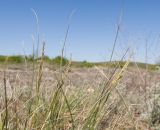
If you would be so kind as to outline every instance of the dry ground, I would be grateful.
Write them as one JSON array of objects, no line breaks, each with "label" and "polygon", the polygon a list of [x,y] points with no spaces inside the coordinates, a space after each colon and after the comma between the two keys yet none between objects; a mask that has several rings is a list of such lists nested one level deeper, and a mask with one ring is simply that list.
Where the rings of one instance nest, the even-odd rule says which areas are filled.
[{"label": "dry ground", "polygon": [[[126,117],[127,114],[128,116],[130,111],[134,121],[136,125],[137,129],[143,129],[150,130],[158,128],[158,124],[160,123],[160,110],[159,106],[160,84],[160,73],[156,72],[147,72],[144,70],[137,68],[128,68],[125,72],[119,83],[116,88],[122,97],[117,100],[113,100],[113,103],[117,101],[117,103],[124,104],[121,106],[127,106],[122,108],[117,108],[117,111],[124,111],[127,112],[123,115],[124,112],[120,113],[122,117]],[[95,95],[96,92],[101,86],[105,81],[107,81],[113,69],[93,67],[94,68],[73,68],[63,75],[65,78],[64,83],[65,88],[67,88],[67,91],[76,91],[83,90],[86,94],[91,95]],[[7,97],[10,104],[14,98],[17,98],[14,93],[18,93],[20,98],[21,97],[25,98],[25,93],[27,96],[27,90],[32,84],[33,77],[33,73],[32,69],[24,69],[24,66],[18,67],[14,66],[10,66],[6,71],[7,89]],[[52,69],[47,67],[43,67],[43,73],[41,82],[41,86],[42,94],[46,97],[52,93],[56,86],[57,81],[59,78],[59,70]],[[119,121],[117,116],[117,124],[115,125],[115,129],[123,129],[129,130],[133,129],[133,125],[131,119],[127,116],[127,119],[121,118]],[[4,70],[1,66],[0,73],[0,105],[1,103],[0,110],[2,114],[4,107],[4,85],[3,81],[4,77]],[[116,123],[115,118],[112,122],[108,118],[106,119],[104,118],[101,122],[100,130],[110,129],[109,122]],[[118,97],[113,95],[112,98]],[[35,76],[33,80],[36,80]],[[153,111],[155,111],[155,116],[153,112]],[[115,93],[117,92],[112,92]],[[22,103],[24,102],[19,102]],[[113,116],[115,115],[110,115]]]}]

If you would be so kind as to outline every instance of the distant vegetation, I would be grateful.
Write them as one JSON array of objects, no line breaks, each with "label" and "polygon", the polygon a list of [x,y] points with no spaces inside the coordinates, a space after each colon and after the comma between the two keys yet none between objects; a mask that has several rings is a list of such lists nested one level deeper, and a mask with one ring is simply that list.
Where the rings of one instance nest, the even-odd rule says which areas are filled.
[{"label": "distant vegetation", "polygon": [[68,59],[67,58],[63,58],[60,56],[55,57],[53,60],[52,58],[53,63],[60,65],[62,61],[62,66],[66,65],[68,63]]},{"label": "distant vegetation", "polygon": [[[126,61],[113,61],[112,63],[106,62],[89,62],[85,60],[81,62],[76,61],[72,61],[72,66],[75,67],[81,67],[90,68],[94,66],[94,65],[99,66],[104,66],[104,67],[106,66],[113,67],[113,68],[117,66],[117,64],[119,68],[122,68],[124,66],[125,62]],[[5,56],[1,55],[0,58],[0,62],[1,64],[5,63],[5,61],[10,64],[19,64],[24,63],[25,59],[28,62],[33,62],[33,60],[37,61],[41,59],[40,57],[38,58],[33,58],[33,56],[32,55],[26,56],[19,55]],[[61,58],[61,56],[57,56],[53,58],[49,58],[51,57],[45,55],[43,58],[43,59],[46,63],[60,65],[62,61],[62,66],[63,66],[69,63],[69,60],[66,58],[65,57]],[[148,70],[149,70],[153,71],[157,69],[157,66],[159,66],[159,64],[147,64],[147,66]],[[136,62],[136,64],[137,64],[139,68],[145,69],[146,68],[146,64],[144,63]],[[135,65],[134,61],[133,63],[132,61],[129,66],[132,67],[136,66]]]},{"label": "distant vegetation", "polygon": [[15,55],[17,56],[0,56],[0,62],[3,63],[6,61],[6,62],[11,63],[20,63],[24,62],[24,57],[19,55]]},{"label": "distant vegetation", "polygon": [[[18,64],[22,63],[26,60],[27,62],[31,62],[35,60],[36,61],[40,60],[41,58],[42,57],[36,58],[35,59],[32,55],[26,56],[19,55],[7,56],[2,56],[1,54],[0,59],[0,63],[2,63],[6,62],[12,64]],[[61,56],[58,56],[54,58],[51,58],[47,56],[44,56],[43,59],[45,62],[50,63],[54,63],[60,65],[60,64],[62,60],[62,65],[66,65],[68,63],[68,59],[66,58],[61,58]]]},{"label": "distant vegetation", "polygon": [[[148,68],[146,69],[151,70],[153,71],[156,70],[158,65],[156,64],[148,64],[146,65],[145,63],[137,62],[130,62],[130,66],[129,64],[130,67],[135,67],[137,63],[137,65],[138,67],[144,69]],[[109,64],[109,66],[114,68],[114,66],[115,68],[118,64],[119,68],[123,68],[124,64],[125,66],[125,61],[116,61],[112,63],[107,63],[108,66]]]},{"label": "distant vegetation", "polygon": [[5,62],[6,58],[6,56],[0,56],[0,60],[1,64],[3,62]]},{"label": "distant vegetation", "polygon": [[86,62],[88,61],[84,61],[80,63],[81,68],[82,67],[86,67],[89,68],[94,66],[94,63]]}]

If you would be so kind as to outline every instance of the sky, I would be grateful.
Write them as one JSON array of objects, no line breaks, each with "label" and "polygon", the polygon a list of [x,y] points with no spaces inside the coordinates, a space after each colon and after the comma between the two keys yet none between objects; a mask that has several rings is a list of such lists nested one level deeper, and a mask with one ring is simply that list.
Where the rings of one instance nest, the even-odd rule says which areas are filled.
[{"label": "sky", "polygon": [[[160,48],[160,1],[158,0],[0,0],[0,46],[1,44],[0,55],[21,55],[25,54],[27,55],[32,54],[33,46],[33,36],[37,41],[36,20],[31,8],[35,10],[38,16],[39,23],[40,45],[44,40],[46,44],[45,49],[45,54],[51,57],[54,57],[61,54],[61,48],[62,48],[68,23],[70,23],[70,27],[66,43],[65,56],[69,58],[72,54],[72,60],[82,61],[84,60],[97,62],[109,60],[114,41],[116,34],[117,26],[120,20],[121,15],[120,29],[113,57],[113,60],[117,60],[121,58],[127,48],[131,48],[131,52],[134,52],[132,59],[136,61],[145,62],[146,53],[146,43],[147,45],[147,62],[151,63],[155,63],[160,55],[159,47]],[[70,15],[74,11],[71,19],[69,20]]]}]

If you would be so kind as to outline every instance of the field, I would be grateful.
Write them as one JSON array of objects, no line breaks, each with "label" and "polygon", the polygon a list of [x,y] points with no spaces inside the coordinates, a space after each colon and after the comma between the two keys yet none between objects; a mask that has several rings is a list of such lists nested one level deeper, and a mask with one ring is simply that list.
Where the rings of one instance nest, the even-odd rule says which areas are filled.
[{"label": "field", "polygon": [[63,66],[58,67],[44,62],[43,58],[38,61],[27,64],[1,64],[0,75],[0,111],[1,115],[0,122],[0,129],[19,130],[48,130],[52,129],[57,130],[158,130],[160,122],[160,111],[159,98],[160,92],[159,85],[160,73],[156,70],[150,70],[139,67],[136,63],[130,67],[130,61],[126,61],[122,67],[115,63],[114,67],[93,65],[92,67],[77,67],[71,66],[71,62],[69,62]]},{"label": "field", "polygon": [[0,3],[0,67],[0,130],[160,130],[160,30],[159,26],[160,20],[159,14],[160,10],[160,0],[100,0],[5,0],[1,0]]}]

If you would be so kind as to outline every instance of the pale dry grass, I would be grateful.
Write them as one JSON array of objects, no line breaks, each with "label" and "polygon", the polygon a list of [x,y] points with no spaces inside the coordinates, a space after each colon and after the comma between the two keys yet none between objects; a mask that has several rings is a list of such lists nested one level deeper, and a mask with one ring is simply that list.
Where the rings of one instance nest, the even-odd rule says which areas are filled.
[{"label": "pale dry grass", "polygon": [[[130,68],[122,70],[117,68],[113,75],[107,75],[108,69],[96,67],[87,69],[85,68],[71,68],[70,72],[63,72],[63,79],[61,79],[61,71],[46,69],[42,66],[41,70],[43,73],[39,86],[39,91],[37,92],[36,85],[38,80],[34,80],[33,85],[32,82],[33,74],[31,69],[25,69],[28,71],[20,70],[6,70],[6,83],[7,95],[8,123],[7,127],[12,130],[15,129],[62,129],[66,130],[73,129],[80,129],[115,130],[129,130],[133,129],[142,130],[146,129],[151,130],[158,126],[158,118],[153,125],[152,122],[151,115],[153,108],[159,104],[159,83],[158,78],[160,76],[157,72],[152,73],[148,72],[147,75],[148,80],[147,91],[147,107],[144,101],[144,88],[143,79],[139,78],[139,71]],[[6,110],[5,106],[5,102],[3,76],[3,71],[1,71],[0,82],[0,90],[1,99],[0,97],[1,128],[6,129],[3,125]],[[35,78],[39,72],[39,67],[33,71],[35,71]],[[144,70],[140,70],[141,76],[143,78],[145,74]],[[109,71],[113,72],[114,68]],[[38,92],[38,100],[37,98],[37,94]]]}]

